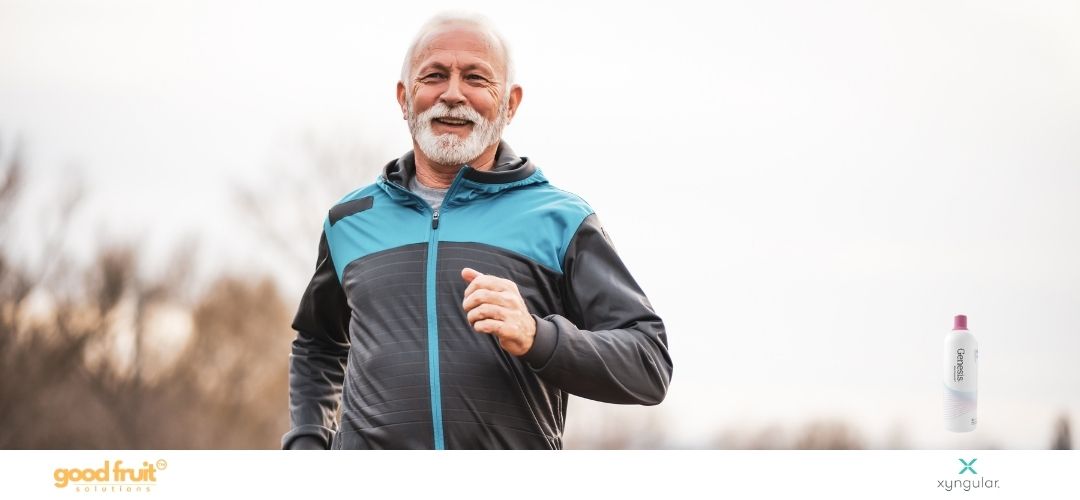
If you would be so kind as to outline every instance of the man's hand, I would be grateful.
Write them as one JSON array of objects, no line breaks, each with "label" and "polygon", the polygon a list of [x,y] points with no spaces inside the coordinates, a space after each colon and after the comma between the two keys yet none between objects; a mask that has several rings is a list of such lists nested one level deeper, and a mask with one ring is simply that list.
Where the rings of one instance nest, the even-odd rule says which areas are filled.
[{"label": "man's hand", "polygon": [[467,319],[476,332],[494,335],[503,349],[515,356],[522,356],[532,347],[536,329],[536,322],[529,312],[515,283],[511,281],[490,275],[484,275],[471,268],[463,268],[461,276],[469,284],[464,293],[463,307],[467,315]]}]

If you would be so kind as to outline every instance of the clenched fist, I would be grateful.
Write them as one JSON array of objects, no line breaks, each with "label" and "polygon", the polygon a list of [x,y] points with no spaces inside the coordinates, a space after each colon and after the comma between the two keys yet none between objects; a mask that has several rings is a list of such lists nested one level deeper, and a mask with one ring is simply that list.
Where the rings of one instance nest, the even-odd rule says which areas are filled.
[{"label": "clenched fist", "polygon": [[528,352],[532,346],[536,330],[536,324],[514,282],[491,275],[485,275],[471,268],[463,268],[461,275],[468,285],[464,293],[463,307],[469,322],[476,332],[494,335],[503,349],[515,356],[521,356]]}]

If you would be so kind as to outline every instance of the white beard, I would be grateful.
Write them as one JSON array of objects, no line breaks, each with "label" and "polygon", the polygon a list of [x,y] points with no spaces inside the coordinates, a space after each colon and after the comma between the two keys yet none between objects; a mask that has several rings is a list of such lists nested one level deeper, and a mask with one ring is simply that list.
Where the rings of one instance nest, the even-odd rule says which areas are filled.
[{"label": "white beard", "polygon": [[[493,121],[488,121],[469,105],[450,107],[440,101],[429,109],[418,115],[414,112],[411,98],[408,104],[409,126],[413,138],[427,157],[437,163],[444,165],[459,165],[466,164],[476,159],[486,149],[499,141],[507,120],[508,102],[503,102],[500,106],[497,118]],[[458,118],[473,122],[473,129],[467,137],[462,138],[451,132],[436,136],[432,128],[432,120],[437,118]]]}]

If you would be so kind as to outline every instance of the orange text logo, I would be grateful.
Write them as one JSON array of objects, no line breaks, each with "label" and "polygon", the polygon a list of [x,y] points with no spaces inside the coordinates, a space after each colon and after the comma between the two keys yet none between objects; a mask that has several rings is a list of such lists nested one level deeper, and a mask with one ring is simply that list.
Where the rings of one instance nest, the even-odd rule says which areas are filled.
[{"label": "orange text logo", "polygon": [[157,480],[156,473],[166,468],[167,464],[165,460],[158,460],[152,463],[144,460],[140,466],[129,466],[121,460],[110,461],[106,460],[100,468],[55,468],[53,475],[55,488],[66,488],[72,485],[77,491],[120,492],[149,492],[151,487],[155,485]]}]

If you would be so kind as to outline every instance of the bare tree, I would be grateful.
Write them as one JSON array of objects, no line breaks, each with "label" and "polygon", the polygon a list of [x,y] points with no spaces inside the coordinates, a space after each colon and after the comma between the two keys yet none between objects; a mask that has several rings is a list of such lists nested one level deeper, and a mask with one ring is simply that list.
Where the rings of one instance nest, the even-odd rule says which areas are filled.
[{"label": "bare tree", "polygon": [[362,186],[374,182],[382,167],[390,157],[381,147],[353,139],[331,140],[308,133],[298,143],[296,156],[287,156],[270,165],[260,178],[259,182],[235,187],[236,199],[240,208],[251,222],[263,252],[273,253],[282,267],[274,272],[286,277],[286,281],[297,282],[308,279],[313,269],[322,221],[331,206],[349,192]]},{"label": "bare tree", "polygon": [[[221,276],[190,308],[191,327],[178,352],[164,354],[153,339],[155,310],[176,303],[194,264],[191,249],[180,247],[166,272],[152,279],[139,272],[140,247],[129,243],[104,247],[89,268],[77,269],[65,255],[63,244],[72,212],[78,207],[82,192],[76,185],[57,203],[50,204],[55,213],[35,213],[38,222],[49,219],[48,232],[39,234],[50,257],[35,267],[13,261],[6,247],[0,253],[0,402],[0,448],[275,448],[287,425],[286,371],[289,337],[286,308],[269,279]],[[25,185],[21,156],[13,153],[10,158],[0,157],[0,239],[8,243],[9,222]]]}]

